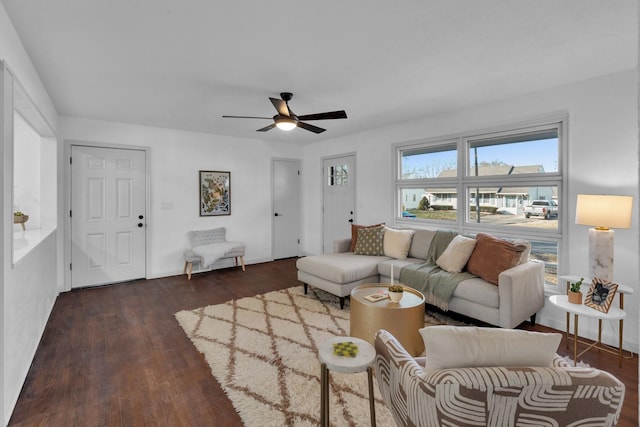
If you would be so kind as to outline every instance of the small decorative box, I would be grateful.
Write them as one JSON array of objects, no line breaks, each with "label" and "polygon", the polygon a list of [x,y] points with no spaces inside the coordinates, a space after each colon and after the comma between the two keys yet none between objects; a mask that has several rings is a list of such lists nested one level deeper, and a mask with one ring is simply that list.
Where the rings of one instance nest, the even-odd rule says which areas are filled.
[{"label": "small decorative box", "polygon": [[358,350],[358,346],[352,342],[341,342],[333,344],[333,352],[335,355],[349,357],[356,357]]}]

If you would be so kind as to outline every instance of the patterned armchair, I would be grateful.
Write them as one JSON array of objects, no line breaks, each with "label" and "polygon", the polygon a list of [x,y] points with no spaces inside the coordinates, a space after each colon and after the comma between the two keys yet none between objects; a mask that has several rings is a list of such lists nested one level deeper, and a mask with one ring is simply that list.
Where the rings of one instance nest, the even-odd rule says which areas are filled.
[{"label": "patterned armchair", "polygon": [[423,370],[424,365],[409,355],[395,337],[385,330],[376,333],[375,346],[377,354],[374,366],[379,389],[398,426],[438,426],[442,425],[489,426],[513,426],[517,425],[556,426],[581,425],[614,426],[619,418],[625,391],[624,384],[608,373],[597,369],[570,367],[559,355],[553,360],[553,367],[503,367]]}]

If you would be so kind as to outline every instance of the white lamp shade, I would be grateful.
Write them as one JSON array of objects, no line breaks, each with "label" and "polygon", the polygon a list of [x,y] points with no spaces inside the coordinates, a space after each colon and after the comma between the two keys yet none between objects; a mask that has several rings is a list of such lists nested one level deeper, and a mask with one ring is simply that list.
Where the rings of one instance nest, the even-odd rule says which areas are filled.
[{"label": "white lamp shade", "polygon": [[576,217],[575,224],[594,226],[600,228],[630,228],[631,226],[633,197],[629,196],[601,195],[593,195],[581,194],[577,196]]}]

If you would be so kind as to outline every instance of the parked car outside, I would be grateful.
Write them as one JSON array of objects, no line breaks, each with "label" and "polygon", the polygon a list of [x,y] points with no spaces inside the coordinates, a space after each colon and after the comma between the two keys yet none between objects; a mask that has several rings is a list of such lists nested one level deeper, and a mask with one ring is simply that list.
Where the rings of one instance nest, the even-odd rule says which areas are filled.
[{"label": "parked car outside", "polygon": [[553,216],[558,217],[558,206],[556,202],[552,200],[535,200],[530,204],[524,207],[524,217],[529,218],[532,216],[542,216],[548,220]]}]

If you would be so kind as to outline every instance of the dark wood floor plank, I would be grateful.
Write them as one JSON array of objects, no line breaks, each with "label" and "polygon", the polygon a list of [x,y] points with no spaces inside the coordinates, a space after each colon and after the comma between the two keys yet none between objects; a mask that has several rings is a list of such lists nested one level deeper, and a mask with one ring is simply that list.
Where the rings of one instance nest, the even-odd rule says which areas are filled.
[{"label": "dark wood floor plank", "polygon": [[[300,285],[296,278],[295,258],[247,266],[246,272],[233,268],[193,275],[190,281],[183,275],[63,293],[58,297],[9,425],[18,426],[165,426],[242,426],[241,421],[228,398],[213,377],[204,358],[189,341],[173,316],[176,312]],[[625,360],[622,368],[618,368],[616,356],[593,350],[583,356],[585,362],[610,372],[626,384],[627,390],[620,426],[638,426],[638,359]],[[542,326],[530,327],[525,324],[522,328],[543,331],[556,331]],[[563,339],[558,353],[570,355]]]}]

